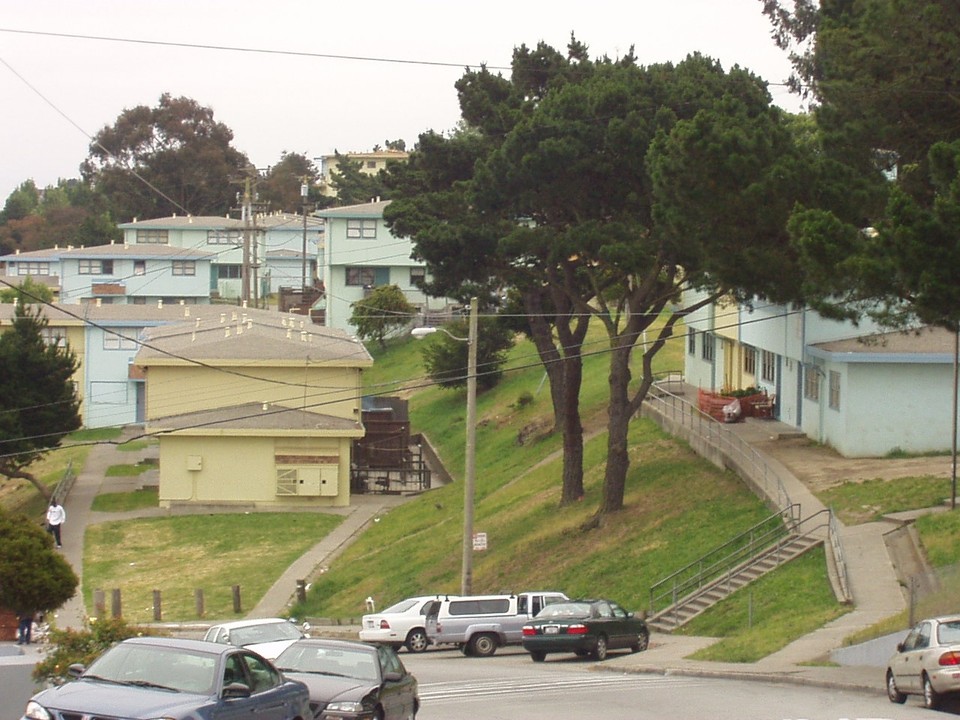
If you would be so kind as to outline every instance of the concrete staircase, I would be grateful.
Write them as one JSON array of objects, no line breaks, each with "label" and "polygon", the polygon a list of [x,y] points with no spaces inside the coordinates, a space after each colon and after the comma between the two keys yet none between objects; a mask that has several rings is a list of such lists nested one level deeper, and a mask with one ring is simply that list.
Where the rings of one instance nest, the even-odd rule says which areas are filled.
[{"label": "concrete staircase", "polygon": [[683,625],[744,586],[810,550],[823,544],[823,538],[810,534],[793,533],[720,576],[710,581],[648,618],[647,625],[656,632],[667,633]]}]

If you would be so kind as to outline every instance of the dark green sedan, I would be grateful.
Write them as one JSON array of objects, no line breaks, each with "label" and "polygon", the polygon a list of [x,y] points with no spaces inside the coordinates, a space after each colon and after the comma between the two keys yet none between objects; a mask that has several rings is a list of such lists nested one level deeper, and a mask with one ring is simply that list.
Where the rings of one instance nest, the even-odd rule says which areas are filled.
[{"label": "dark green sedan", "polygon": [[628,648],[632,653],[647,649],[649,641],[649,631],[644,620],[625,610],[616,603],[605,599],[584,599],[555,603],[547,606],[529,623],[522,628],[522,647],[529,652],[533,661],[542,662],[549,653],[573,653],[582,657],[590,656],[597,660],[604,660],[609,649]]}]

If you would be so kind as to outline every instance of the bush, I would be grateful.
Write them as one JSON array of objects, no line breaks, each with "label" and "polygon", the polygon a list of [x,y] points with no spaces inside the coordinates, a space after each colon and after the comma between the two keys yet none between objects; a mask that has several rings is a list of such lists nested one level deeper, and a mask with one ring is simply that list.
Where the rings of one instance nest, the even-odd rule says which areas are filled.
[{"label": "bush", "polygon": [[101,654],[115,644],[127,638],[158,633],[143,627],[129,625],[121,618],[110,618],[106,619],[92,619],[87,622],[83,630],[65,629],[51,629],[47,639],[51,646],[43,660],[34,667],[33,676],[34,680],[58,684],[68,679],[67,670],[71,664],[79,663],[87,666]]}]

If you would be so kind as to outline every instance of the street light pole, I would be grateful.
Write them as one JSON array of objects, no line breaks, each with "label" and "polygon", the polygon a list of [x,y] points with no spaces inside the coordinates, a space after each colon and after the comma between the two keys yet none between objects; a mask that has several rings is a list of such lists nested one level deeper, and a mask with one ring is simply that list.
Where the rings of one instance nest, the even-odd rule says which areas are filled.
[{"label": "street light pole", "polygon": [[472,589],[473,551],[474,494],[476,467],[476,405],[477,381],[478,298],[472,297],[470,303],[468,346],[466,433],[465,464],[463,548],[461,594],[470,596]]},{"label": "street light pole", "polygon": [[[459,337],[442,328],[438,329],[454,340],[468,342],[467,388],[465,466],[464,479],[464,514],[462,548],[462,562],[461,595],[470,595],[472,590],[474,502],[476,469],[476,418],[478,327],[478,299],[474,297],[470,300],[469,329],[467,338]],[[438,331],[436,327],[418,327],[410,331],[413,337],[419,339]]]}]

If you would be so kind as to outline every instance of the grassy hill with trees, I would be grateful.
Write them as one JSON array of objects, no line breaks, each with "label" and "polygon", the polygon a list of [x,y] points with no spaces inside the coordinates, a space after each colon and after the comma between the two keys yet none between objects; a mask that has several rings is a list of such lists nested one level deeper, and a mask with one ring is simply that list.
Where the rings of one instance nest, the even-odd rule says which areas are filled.
[{"label": "grassy hill with trees", "polygon": [[[582,397],[586,435],[584,501],[561,508],[561,448],[558,434],[550,432],[551,416],[549,396],[541,385],[543,374],[530,343],[520,342],[511,352],[502,383],[478,397],[477,472],[474,530],[488,535],[488,550],[474,554],[473,592],[482,593],[556,588],[570,595],[610,596],[632,610],[646,609],[650,584],[766,517],[770,512],[734,474],[717,469],[650,421],[636,418],[630,426],[630,470],[624,508],[600,528],[586,529],[600,501],[605,455],[606,342],[597,335],[587,349]],[[364,598],[373,596],[378,608],[411,595],[460,592],[465,395],[424,384],[417,342],[402,340],[375,354],[374,368],[366,373],[367,391],[408,396],[413,428],[426,434],[456,481],[417,497],[380,518],[313,583],[306,603],[291,610],[298,617],[355,618],[364,612]],[[779,582],[768,584],[765,597],[753,599],[752,633],[764,635],[767,653],[845,611],[832,598],[822,554],[816,559],[782,569]],[[748,630],[745,606],[734,601],[715,625],[700,625],[719,634],[741,634]],[[656,358],[659,373],[682,367],[683,340],[670,342]],[[782,592],[798,581],[811,588],[810,596],[799,600]],[[778,624],[791,603],[801,620],[798,626]]]}]

